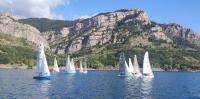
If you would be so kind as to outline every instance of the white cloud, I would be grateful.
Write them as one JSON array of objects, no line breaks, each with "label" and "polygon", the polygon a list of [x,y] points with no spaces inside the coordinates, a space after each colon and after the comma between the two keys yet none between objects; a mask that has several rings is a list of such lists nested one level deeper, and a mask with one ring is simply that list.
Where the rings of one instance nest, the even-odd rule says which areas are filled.
[{"label": "white cloud", "polygon": [[24,18],[35,17],[43,18],[58,19],[64,19],[63,15],[62,14],[58,14],[53,11],[56,8],[60,6],[64,6],[69,4],[69,0],[0,0],[0,12],[8,12],[12,13],[20,18]]}]

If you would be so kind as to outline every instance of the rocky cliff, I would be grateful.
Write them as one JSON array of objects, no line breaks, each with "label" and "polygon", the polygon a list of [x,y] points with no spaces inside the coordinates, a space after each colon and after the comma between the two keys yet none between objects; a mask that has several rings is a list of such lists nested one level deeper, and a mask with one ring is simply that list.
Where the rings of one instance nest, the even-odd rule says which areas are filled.
[{"label": "rocky cliff", "polygon": [[85,48],[89,48],[97,45],[116,44],[123,44],[127,45],[131,48],[142,47],[149,47],[154,48],[158,45],[155,45],[156,42],[159,42],[167,44],[170,46],[176,44],[178,44],[177,39],[185,40],[190,44],[195,44],[193,45],[199,47],[200,43],[200,36],[196,33],[190,29],[181,26],[177,24],[161,24],[151,21],[148,17],[147,13],[143,10],[139,8],[134,9],[126,9],[118,10],[113,12],[101,13],[93,17],[86,19],[80,19],[73,21],[75,22],[70,22],[70,24],[61,26],[57,29],[42,32],[43,35],[47,40],[51,46],[52,49],[60,54],[67,53],[71,53],[69,54],[75,53]]},{"label": "rocky cliff", "polygon": [[18,22],[17,18],[16,18],[10,14],[8,13],[2,13],[4,14],[0,14],[0,33],[2,33],[16,37],[21,38],[23,38],[33,43],[38,43],[42,41],[46,47],[49,47],[49,45],[46,39],[42,36],[41,37],[41,33],[35,28],[29,25],[21,23]]}]

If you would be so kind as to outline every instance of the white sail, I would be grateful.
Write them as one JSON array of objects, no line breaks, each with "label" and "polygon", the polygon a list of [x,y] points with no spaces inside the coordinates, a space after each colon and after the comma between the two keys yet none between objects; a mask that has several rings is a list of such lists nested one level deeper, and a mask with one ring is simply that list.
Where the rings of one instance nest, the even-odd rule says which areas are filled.
[{"label": "white sail", "polygon": [[56,58],[54,58],[54,66],[53,71],[58,72],[60,72],[57,62]]},{"label": "white sail", "polygon": [[80,61],[80,62],[79,66],[80,64],[80,68],[79,72],[82,73],[83,71],[82,61]]},{"label": "white sail", "polygon": [[70,68],[70,72],[76,72],[75,66],[73,58],[71,60]]},{"label": "white sail", "polygon": [[70,62],[70,58],[69,55],[65,65],[65,73],[76,73],[75,66],[74,67],[74,62],[73,57]]},{"label": "white sail", "polygon": [[134,57],[134,68],[135,72],[133,72],[137,75],[135,76],[142,76],[142,75],[139,69],[139,65],[137,60],[137,56],[135,54]]},{"label": "white sail", "polygon": [[133,65],[130,57],[129,60],[129,68],[132,73],[136,72],[135,71],[133,67]]},{"label": "white sail", "polygon": [[154,76],[152,71],[149,59],[148,51],[146,52],[145,53],[143,63],[143,72],[144,76],[154,77],[152,76]]},{"label": "white sail", "polygon": [[126,74],[130,74],[131,72],[131,71],[125,59],[124,60],[125,72]]},{"label": "white sail", "polygon": [[83,73],[87,73],[87,65],[85,61],[84,66]]},{"label": "white sail", "polygon": [[120,75],[128,76],[126,75],[132,75],[132,74],[126,61],[123,53],[121,54],[120,55],[119,63],[120,67],[119,66]]},{"label": "white sail", "polygon": [[120,73],[124,72],[124,64],[123,63],[124,53],[120,53],[119,62],[119,71]]},{"label": "white sail", "polygon": [[35,72],[39,73],[39,76],[50,76],[50,74],[47,62],[46,57],[44,51],[44,46],[42,42],[39,46],[38,51],[39,49],[38,54],[37,58],[38,56],[37,63],[37,71]]},{"label": "white sail", "polygon": [[65,63],[65,71],[69,71],[70,67],[70,56],[68,54],[67,59]]},{"label": "white sail", "polygon": [[36,68],[36,72],[38,73],[42,72],[41,69],[43,57],[43,52],[42,51],[44,50],[41,44],[39,46],[38,44],[37,53],[37,60],[36,65],[37,63]]}]

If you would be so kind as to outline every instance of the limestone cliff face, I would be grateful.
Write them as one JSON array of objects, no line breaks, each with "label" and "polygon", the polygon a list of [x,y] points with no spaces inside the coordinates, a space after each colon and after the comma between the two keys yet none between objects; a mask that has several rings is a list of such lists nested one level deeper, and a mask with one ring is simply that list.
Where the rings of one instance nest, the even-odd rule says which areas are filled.
[{"label": "limestone cliff face", "polygon": [[[153,22],[149,19],[147,13],[143,10],[139,8],[134,9],[128,9],[118,10],[113,12],[101,13],[93,17],[85,19],[79,19],[72,22],[72,24],[63,26],[63,27],[56,30],[46,31],[42,33],[44,38],[46,39],[51,46],[52,50],[60,54],[68,53],[70,54],[75,53],[85,48],[92,47],[96,45],[112,44],[121,43],[130,45],[131,48],[138,47],[154,47],[159,45],[154,45],[155,42],[160,42],[169,44],[173,44],[175,38],[180,38],[186,40],[191,43],[198,43],[200,46],[200,36],[196,33],[189,29],[183,27],[177,24],[161,24]],[[15,22],[16,18],[10,18],[7,21]],[[5,23],[6,21],[1,21]]]},{"label": "limestone cliff face", "polygon": [[134,47],[141,46],[152,46],[151,40],[150,42],[149,39],[155,41],[163,41],[169,43],[173,43],[172,37],[180,37],[189,41],[190,42],[200,43],[200,36],[196,33],[191,30],[192,29],[187,29],[179,25],[175,24],[162,24],[152,23],[148,17],[146,12],[141,9],[137,8],[135,9],[131,9],[127,10],[125,9],[112,12],[105,13],[101,13],[91,18],[85,19],[80,19],[75,21],[73,25],[66,27],[65,27],[58,31],[48,31],[44,33],[45,38],[47,39],[49,43],[53,45],[57,45],[57,48],[53,48],[59,53],[62,54],[66,52],[67,53],[74,53],[84,48],[91,47],[97,45],[102,45],[106,43],[120,43],[129,42],[130,46]]},{"label": "limestone cliff face", "polygon": [[192,43],[200,43],[200,35],[199,35],[192,30],[187,28],[184,28],[183,26],[176,24],[167,24],[162,26],[165,33],[169,34],[169,35],[182,38]]},{"label": "limestone cliff face", "polygon": [[39,31],[35,28],[29,25],[20,23],[18,21],[15,17],[10,14],[6,13],[2,14],[0,14],[0,33],[2,33],[10,35],[16,37],[23,38],[27,40],[32,42],[33,43],[39,43],[41,40],[44,44],[46,48],[47,46],[49,49],[49,45],[45,38],[42,37]]},{"label": "limestone cliff face", "polygon": [[[101,45],[112,41],[113,31],[117,24],[121,22],[123,22],[127,23],[132,21],[136,21],[141,23],[142,25],[146,25],[151,23],[145,11],[141,9],[131,9],[127,10],[120,10],[113,12],[105,13],[101,13],[91,18],[82,20],[78,20],[76,24],[74,24],[74,26],[69,27],[70,35],[70,36],[74,37],[79,36],[79,38],[78,39],[74,39],[72,42],[68,43],[68,47],[67,45],[66,50],[68,53],[73,53],[78,51],[82,48],[95,46],[95,45],[99,44]],[[82,34],[81,35],[81,36],[78,35]],[[77,43],[78,42],[80,43]]]}]

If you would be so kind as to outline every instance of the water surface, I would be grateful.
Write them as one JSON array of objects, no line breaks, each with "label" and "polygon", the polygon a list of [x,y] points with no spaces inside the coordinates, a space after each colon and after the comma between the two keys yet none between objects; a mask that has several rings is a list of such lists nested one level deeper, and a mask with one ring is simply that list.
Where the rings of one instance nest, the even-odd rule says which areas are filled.
[{"label": "water surface", "polygon": [[7,98],[30,99],[49,99],[47,98],[54,99],[94,99],[195,99],[200,98],[200,73],[180,72],[154,72],[156,78],[152,79],[143,79],[131,77],[118,77],[118,71],[88,71],[88,74],[80,74],[78,73],[74,75],[68,75],[63,73],[53,74],[53,79],[49,81],[40,81],[32,79],[35,74],[33,70],[26,70],[4,69],[0,69],[0,98]]}]

